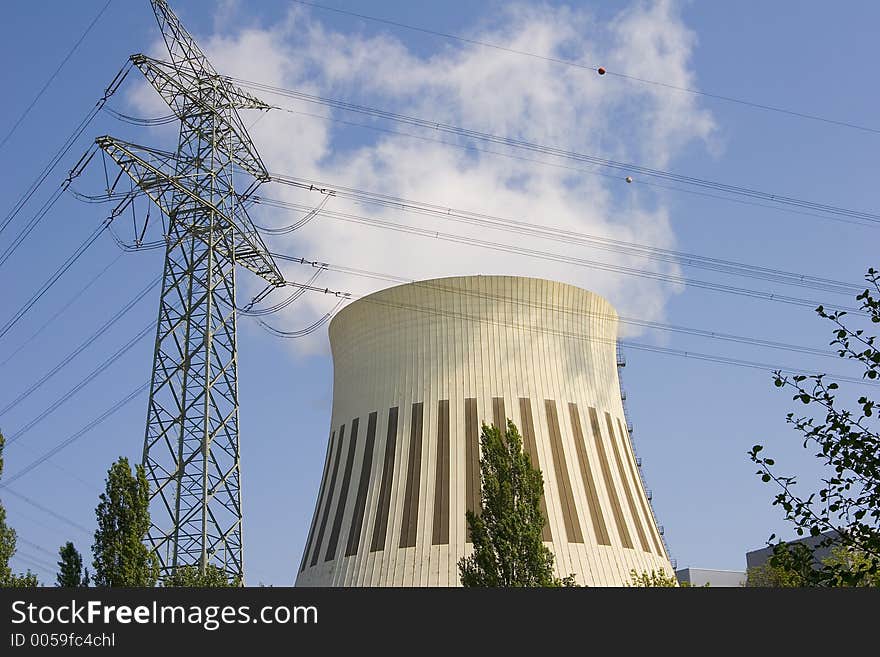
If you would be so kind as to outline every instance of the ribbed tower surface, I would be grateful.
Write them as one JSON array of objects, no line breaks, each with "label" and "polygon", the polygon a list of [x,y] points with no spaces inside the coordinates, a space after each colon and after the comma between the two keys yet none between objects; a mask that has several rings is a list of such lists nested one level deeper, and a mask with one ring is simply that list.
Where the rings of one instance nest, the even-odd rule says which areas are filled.
[{"label": "ribbed tower surface", "polygon": [[579,583],[594,586],[620,586],[630,582],[630,569],[673,572],[639,475],[625,421],[616,361],[617,313],[603,297],[567,284],[525,277],[473,276],[427,280],[383,290],[352,303],[336,316],[329,329],[334,368],[334,396],[328,448],[316,508],[296,583],[307,586],[459,586],[457,560],[471,552],[464,511],[479,507],[479,437],[481,422],[503,425],[508,417],[520,428],[525,449],[544,477],[545,543],[553,551],[558,575],[575,574]]}]

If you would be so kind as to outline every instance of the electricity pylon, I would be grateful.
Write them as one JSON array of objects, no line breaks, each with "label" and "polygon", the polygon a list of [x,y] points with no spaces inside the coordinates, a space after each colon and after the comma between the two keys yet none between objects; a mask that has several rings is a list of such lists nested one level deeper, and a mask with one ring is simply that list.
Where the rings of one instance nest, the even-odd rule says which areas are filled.
[{"label": "electricity pylon", "polygon": [[164,269],[142,462],[150,483],[152,525],[148,538],[166,574],[178,566],[220,566],[232,577],[243,579],[242,523],[236,333],[235,276],[237,264],[262,277],[271,287],[283,285],[283,277],[248,216],[243,202],[269,176],[237,112],[241,109],[269,110],[269,106],[219,75],[164,0],[150,0],[171,59],[169,63],[138,54],[130,58],[180,119],[178,150],[173,154],[104,136],[95,142],[168,217]]}]

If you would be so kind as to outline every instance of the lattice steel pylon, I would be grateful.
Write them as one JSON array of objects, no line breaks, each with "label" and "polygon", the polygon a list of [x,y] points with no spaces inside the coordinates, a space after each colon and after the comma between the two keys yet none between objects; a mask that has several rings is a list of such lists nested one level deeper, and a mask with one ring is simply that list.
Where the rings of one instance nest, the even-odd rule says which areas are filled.
[{"label": "lattice steel pylon", "polygon": [[274,286],[283,285],[283,276],[247,215],[243,202],[269,176],[238,114],[239,109],[269,110],[269,106],[219,75],[164,0],[150,0],[172,61],[164,62],[139,54],[130,58],[180,119],[178,150],[173,154],[104,136],[95,142],[168,217],[164,270],[143,454],[143,461],[150,484],[152,526],[147,540],[159,557],[164,574],[179,566],[215,564],[243,582],[243,559],[235,298],[236,265],[241,265]]}]

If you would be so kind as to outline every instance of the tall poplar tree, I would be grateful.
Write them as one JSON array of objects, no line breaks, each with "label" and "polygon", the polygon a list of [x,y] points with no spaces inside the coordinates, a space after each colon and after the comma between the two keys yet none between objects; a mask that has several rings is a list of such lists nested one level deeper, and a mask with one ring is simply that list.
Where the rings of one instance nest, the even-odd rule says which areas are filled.
[{"label": "tall poplar tree", "polygon": [[462,586],[468,587],[537,587],[574,585],[574,574],[560,580],[554,576],[554,554],[543,544],[542,530],[546,520],[541,511],[540,502],[543,491],[543,477],[541,471],[533,467],[528,455],[523,452],[521,435],[514,423],[508,419],[505,433],[493,425],[482,425],[480,466],[481,476],[481,507],[479,515],[467,510],[466,518],[474,549],[472,554],[459,560],[458,564]]},{"label": "tall poplar tree", "polygon": [[150,551],[143,541],[150,527],[149,500],[149,485],[142,465],[137,465],[133,475],[127,458],[121,457],[109,468],[105,492],[101,494],[96,513],[98,526],[93,547],[94,585],[102,587],[107,586],[150,587],[156,584],[159,568],[157,556]]}]

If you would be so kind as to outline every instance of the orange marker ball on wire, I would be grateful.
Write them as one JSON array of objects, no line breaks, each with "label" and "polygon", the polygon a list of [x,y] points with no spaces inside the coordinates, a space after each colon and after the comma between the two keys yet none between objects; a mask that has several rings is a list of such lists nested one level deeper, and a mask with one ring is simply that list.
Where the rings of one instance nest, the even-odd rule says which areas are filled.
[{"label": "orange marker ball on wire", "polygon": [[606,69],[605,68],[600,66],[600,67],[597,68],[597,73],[600,75],[605,75],[606,71]]}]

